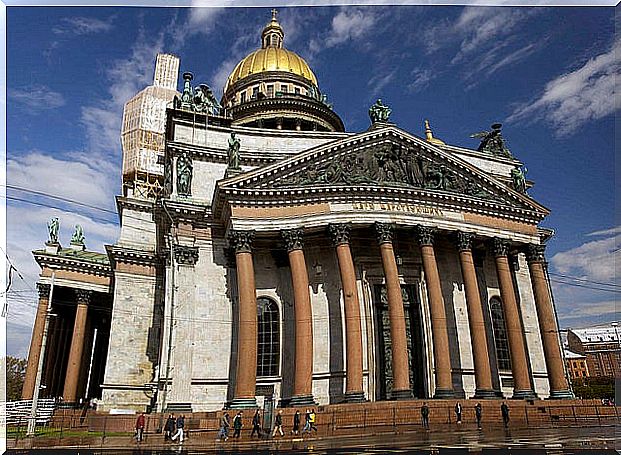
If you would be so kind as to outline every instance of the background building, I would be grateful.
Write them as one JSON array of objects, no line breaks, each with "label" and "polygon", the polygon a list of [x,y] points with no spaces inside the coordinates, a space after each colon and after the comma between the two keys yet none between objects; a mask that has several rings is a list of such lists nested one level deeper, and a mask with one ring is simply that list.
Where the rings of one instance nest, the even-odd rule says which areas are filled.
[{"label": "background building", "polygon": [[569,350],[565,350],[565,355],[566,365],[569,376],[572,380],[575,379],[582,379],[590,376],[589,373],[586,356],[574,352]]},{"label": "background building", "polygon": [[[529,196],[520,161],[508,150],[498,123],[476,136],[482,140],[478,150],[447,144],[434,136],[428,122],[419,136],[390,123],[390,108],[379,101],[368,111],[372,122],[366,132],[346,132],[339,115],[332,109],[306,61],[284,47],[285,35],[274,14],[260,36],[261,48],[246,57],[234,68],[219,102],[207,84],[192,85],[193,74],[183,73],[183,90],[177,94],[173,83],[177,61],[171,56],[158,57],[154,86],[138,94],[126,105],[123,128],[123,193],[116,198],[122,228],[117,242],[107,247],[107,260],[81,250],[70,264],[57,239],[51,239],[42,260],[42,283],[66,295],[64,302],[52,297],[53,309],[65,304],[70,335],[57,350],[46,351],[46,364],[66,364],[60,376],[66,402],[101,395],[101,409],[154,407],[185,412],[279,404],[283,406],[433,397],[520,398],[570,398],[543,251],[552,231],[539,226],[549,211]],[[93,276],[102,276],[99,289],[111,303],[107,354],[98,371],[98,386],[92,389],[88,346],[96,346],[91,308],[106,306],[82,298]],[[30,357],[40,356],[44,312],[37,316]],[[144,131],[153,133],[154,143],[144,148],[140,138]],[[52,281],[51,270],[66,273],[68,281]],[[51,293],[41,293],[40,308],[46,308]],[[140,119],[157,118],[151,129]],[[159,117],[166,105],[166,122]]]},{"label": "background building", "polygon": [[621,342],[617,327],[592,327],[594,328],[574,329],[569,329],[567,339],[569,349],[586,357],[586,361],[590,376],[605,376],[621,378]]}]

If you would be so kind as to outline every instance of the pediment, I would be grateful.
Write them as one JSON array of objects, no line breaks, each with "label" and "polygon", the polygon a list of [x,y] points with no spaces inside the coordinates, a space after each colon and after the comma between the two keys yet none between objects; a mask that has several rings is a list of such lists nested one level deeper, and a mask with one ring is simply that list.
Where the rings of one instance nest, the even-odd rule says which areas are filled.
[{"label": "pediment", "polygon": [[294,193],[321,194],[328,198],[356,194],[379,195],[389,193],[412,199],[422,198],[428,201],[433,199],[444,200],[451,198],[466,203],[470,200],[474,205],[489,204],[501,209],[525,211],[529,214],[528,218],[538,221],[548,214],[548,210],[527,196],[520,194],[468,162],[423,140],[395,127],[388,127],[378,130],[370,131],[336,141],[307,151],[285,160],[218,183],[219,193],[233,192],[238,196],[242,194],[258,196],[268,193],[274,198]]}]

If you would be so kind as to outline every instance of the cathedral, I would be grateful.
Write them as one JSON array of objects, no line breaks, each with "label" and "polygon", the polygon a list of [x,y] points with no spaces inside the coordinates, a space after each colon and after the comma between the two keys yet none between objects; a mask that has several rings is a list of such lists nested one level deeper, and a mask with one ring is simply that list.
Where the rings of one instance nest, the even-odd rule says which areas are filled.
[{"label": "cathedral", "polygon": [[260,47],[235,65],[218,100],[208,85],[194,83],[192,73],[182,73],[182,91],[178,92],[179,58],[164,53],[157,56],[154,81],[125,104],[121,136],[123,156],[122,191],[116,199],[120,224],[119,239],[103,253],[88,251],[80,228],[65,248],[59,243],[58,220],[51,221],[46,247],[32,252],[41,269],[38,285],[40,299],[30,349],[23,398],[30,399],[39,384],[44,396],[62,397],[68,404],[97,397],[100,410],[171,411],[193,412],[266,406],[292,406],[421,398],[571,398],[544,253],[552,231],[539,226],[550,212],[526,193],[532,185],[503,138],[500,123],[475,136],[481,140],[477,149],[447,144],[435,136],[428,121],[419,133],[405,131],[390,121],[391,108],[378,100],[369,109],[369,129],[350,133],[325,96],[312,69],[298,54],[285,48],[285,34],[275,11],[260,35]]}]

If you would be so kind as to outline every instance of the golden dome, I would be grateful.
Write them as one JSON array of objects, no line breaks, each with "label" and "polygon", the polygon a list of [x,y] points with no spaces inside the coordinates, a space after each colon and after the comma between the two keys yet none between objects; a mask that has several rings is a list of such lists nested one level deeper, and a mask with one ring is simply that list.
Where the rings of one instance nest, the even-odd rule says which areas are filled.
[{"label": "golden dome", "polygon": [[267,47],[256,50],[240,61],[231,74],[228,79],[224,90],[225,94],[230,85],[246,77],[254,74],[275,71],[288,72],[302,77],[306,79],[316,86],[318,85],[316,77],[305,60],[293,52],[283,48],[275,47]]},{"label": "golden dome", "polygon": [[261,48],[253,52],[240,61],[228,78],[224,91],[225,95],[231,85],[249,76],[262,73],[275,71],[280,72],[287,72],[302,77],[317,87],[318,85],[316,77],[304,59],[303,59],[294,52],[288,50],[283,47],[284,36],[284,32],[276,18],[277,11],[272,9],[272,16],[271,20],[262,31]]}]

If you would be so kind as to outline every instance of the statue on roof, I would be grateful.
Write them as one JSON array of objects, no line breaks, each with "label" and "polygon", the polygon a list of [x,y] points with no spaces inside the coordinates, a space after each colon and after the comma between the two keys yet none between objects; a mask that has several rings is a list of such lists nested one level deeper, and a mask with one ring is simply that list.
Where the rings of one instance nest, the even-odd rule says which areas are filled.
[{"label": "statue on roof", "polygon": [[191,196],[191,188],[193,169],[193,164],[192,159],[188,153],[184,152],[182,155],[177,158],[176,166],[177,176],[177,193],[182,196]]},{"label": "statue on roof", "polygon": [[220,113],[221,106],[214,95],[210,87],[206,84],[200,84],[194,92],[192,101],[193,107],[196,112],[203,112],[212,115],[219,115]]},{"label": "statue on roof", "polygon": [[70,244],[74,245],[84,245],[85,238],[82,226],[78,224],[75,225],[75,230],[71,238]]},{"label": "statue on roof", "polygon": [[484,131],[470,135],[471,138],[480,138],[481,142],[477,150],[480,152],[487,153],[493,155],[505,157],[512,157],[512,155],[506,144],[501,132],[502,123],[496,123],[491,126],[492,130],[490,131]]},{"label": "statue on roof", "polygon": [[518,166],[511,170],[512,184],[512,188],[518,192],[522,194],[526,194],[526,181],[525,177],[527,172],[527,168],[522,168]]},{"label": "statue on roof", "polygon": [[239,152],[241,143],[235,132],[231,132],[230,138],[228,140],[228,169],[235,170],[240,170],[240,156]]},{"label": "statue on roof", "polygon": [[381,122],[387,122],[392,111],[390,107],[383,104],[381,100],[382,99],[378,99],[374,105],[369,108],[369,116],[372,123]]},{"label": "statue on roof", "polygon": [[53,217],[47,224],[49,236],[49,242],[47,243],[55,244],[59,243],[59,237],[58,239],[59,231],[59,218],[57,217]]}]

